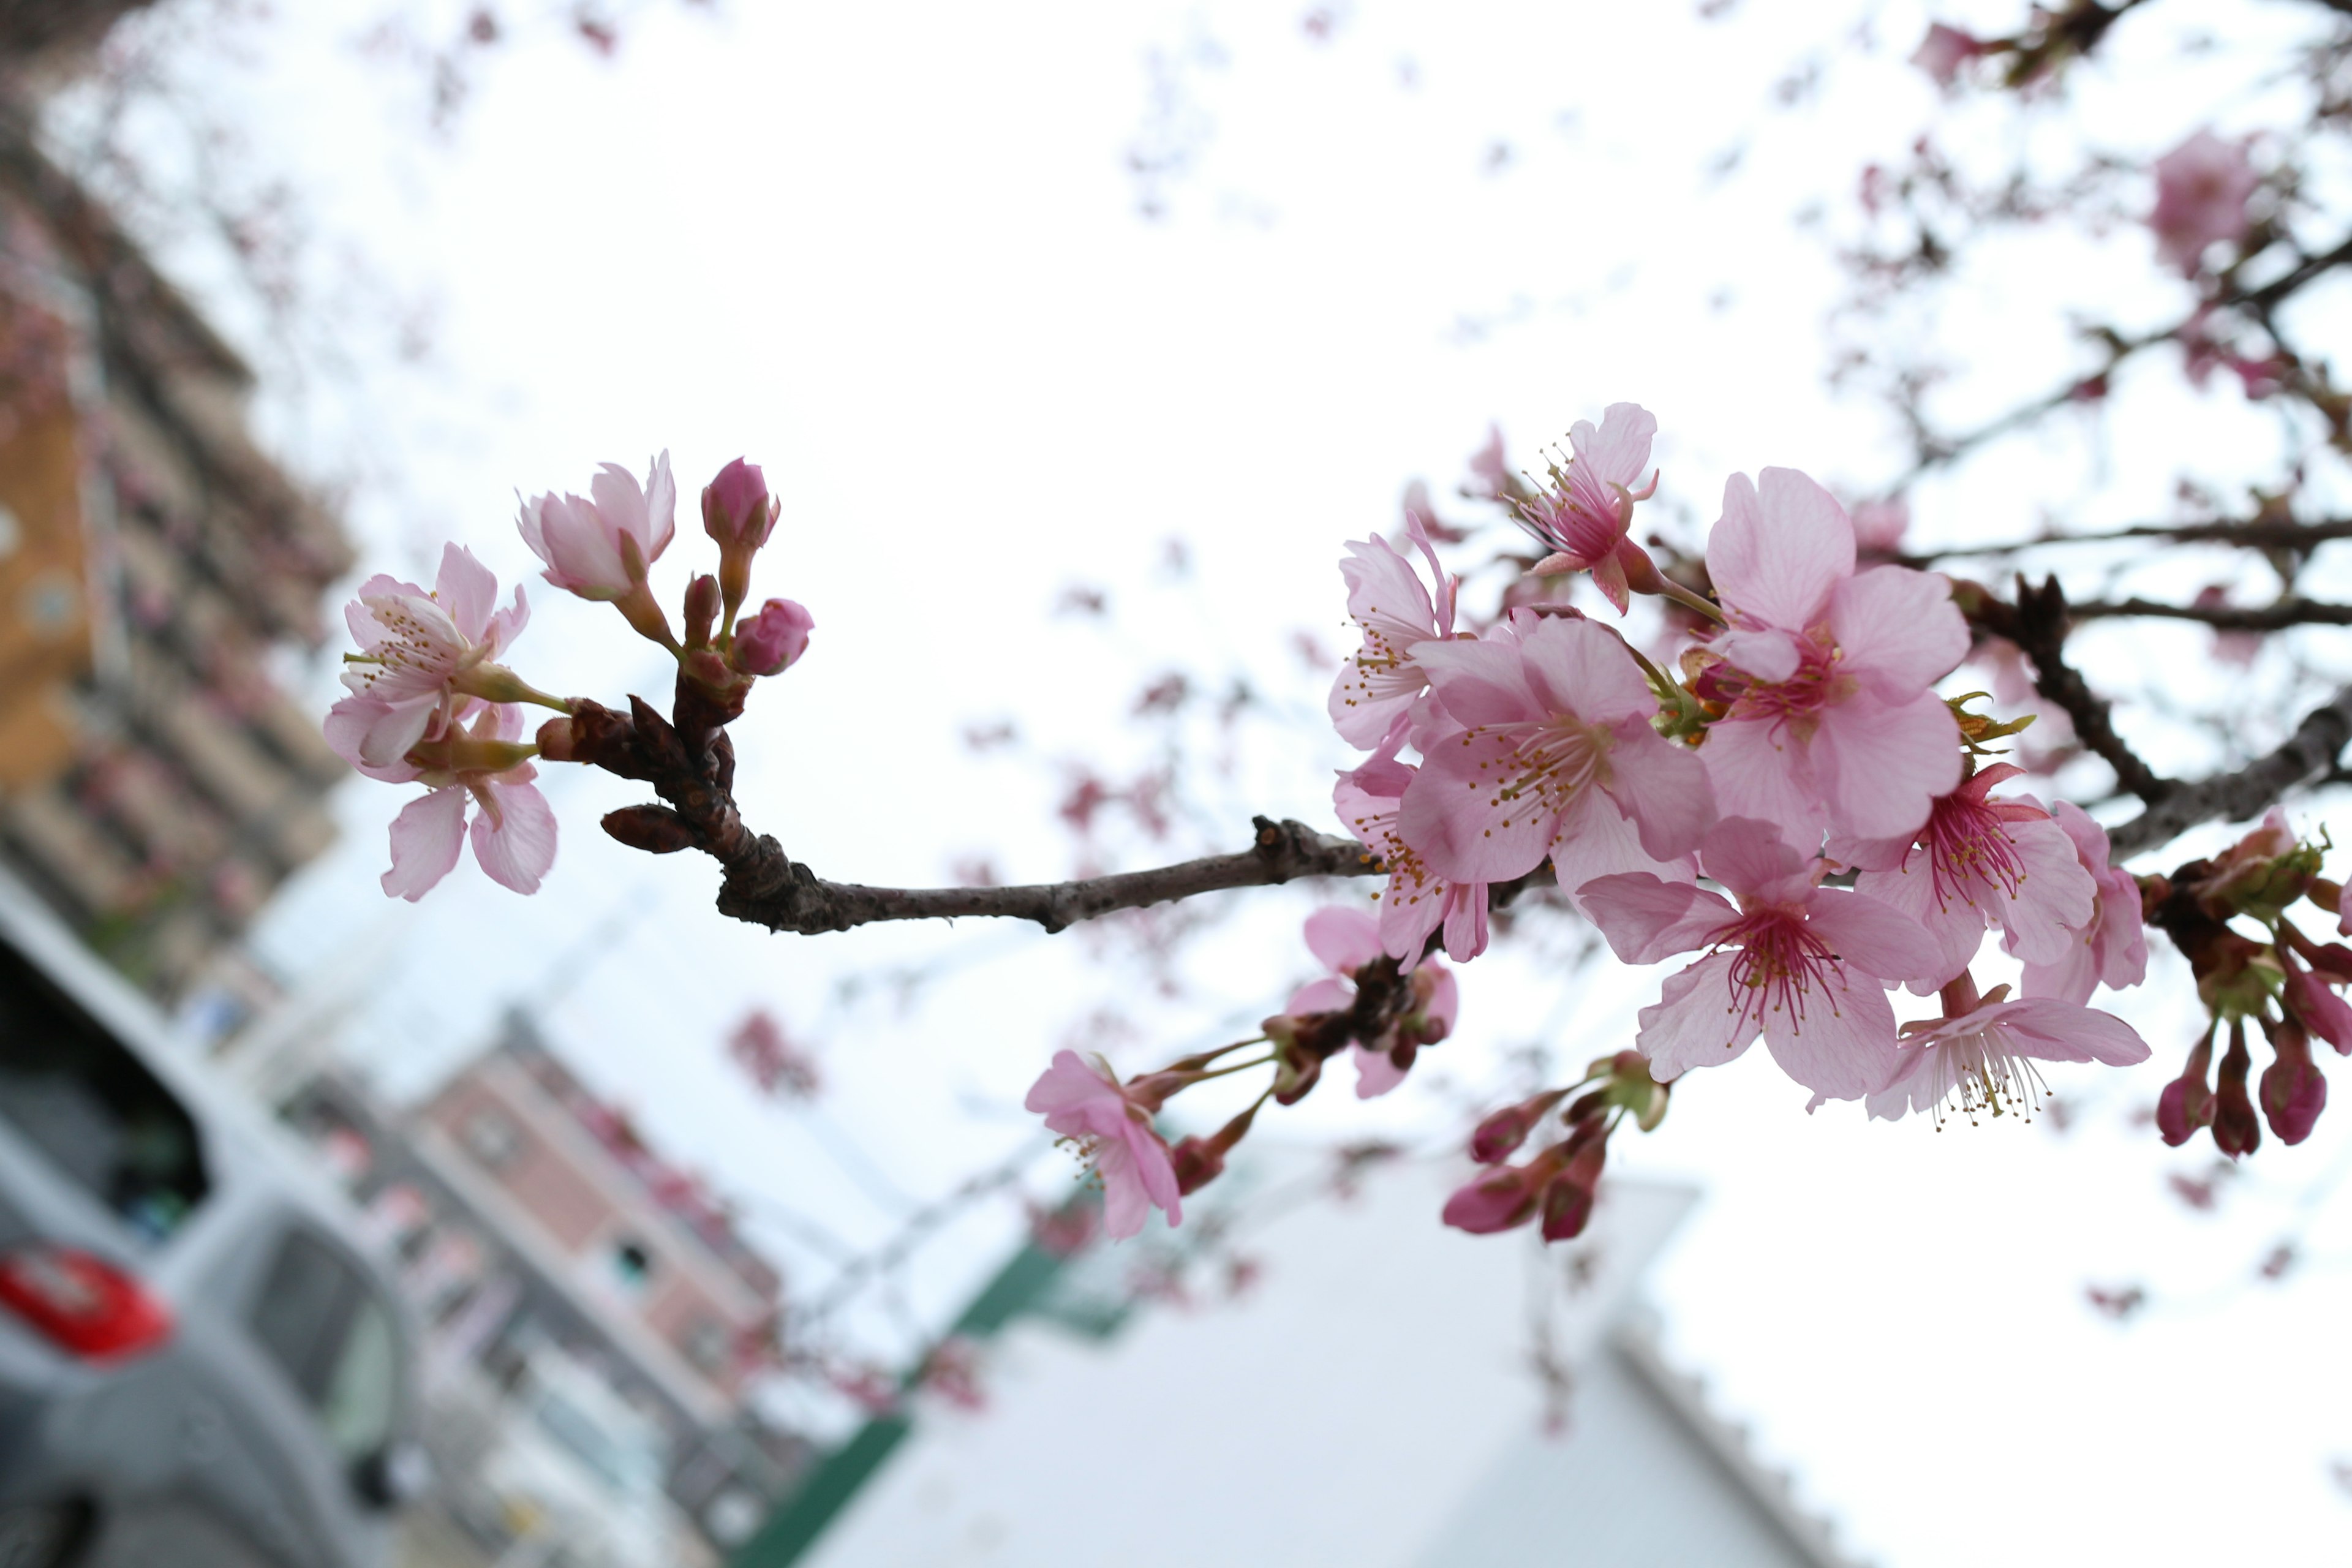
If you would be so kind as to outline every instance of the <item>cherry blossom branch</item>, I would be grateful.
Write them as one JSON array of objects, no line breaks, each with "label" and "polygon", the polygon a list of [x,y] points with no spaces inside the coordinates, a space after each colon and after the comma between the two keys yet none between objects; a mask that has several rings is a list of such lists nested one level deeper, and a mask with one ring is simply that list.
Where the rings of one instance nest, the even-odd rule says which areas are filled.
[{"label": "cherry blossom branch", "polygon": [[2270,632],[2299,626],[2352,626],[2352,605],[2290,597],[2267,605],[2252,606],[2170,605],[2135,597],[2120,601],[2094,601],[2070,605],[2066,610],[2073,620],[2123,617],[2168,618],[2197,622],[2221,631]]},{"label": "cherry blossom branch", "polygon": [[[692,847],[712,856],[725,870],[718,904],[720,913],[776,931],[813,934],[887,921],[986,917],[1033,921],[1051,933],[1100,915],[1242,887],[1275,885],[1307,877],[1352,877],[1383,873],[1383,864],[1353,839],[1323,834],[1297,822],[1256,817],[1255,843],[1247,850],[1143,870],[1060,883],[976,888],[899,889],[827,881],[787,856],[776,839],[745,826],[731,794],[734,753],[724,731],[706,721],[678,727],[638,698],[625,716],[585,700],[575,704],[568,735],[550,756],[589,763],[651,784],[665,804],[621,808],[603,819],[606,832],[625,844],[658,855]],[[690,694],[682,679],[677,715],[688,718]]]},{"label": "cherry blossom branch", "polygon": [[2210,821],[2243,821],[2256,816],[2297,786],[2331,776],[2346,746],[2352,743],[2352,687],[2347,687],[2305,718],[2292,737],[2274,751],[2239,770],[2193,783],[2175,783],[2140,816],[2110,831],[2110,840],[2117,860],[2165,844],[2193,826]]},{"label": "cherry blossom branch", "polygon": [[2094,544],[2147,540],[2180,543],[2216,543],[2242,548],[2306,552],[2330,541],[2352,538],[2352,518],[2303,521],[2255,519],[2243,521],[2219,520],[2194,523],[2138,525],[2107,531],[2077,534],[2048,533],[2033,538],[1992,544],[1957,546],[1938,551],[1888,555],[1890,563],[1927,570],[1944,561],[1998,557],[2051,546]]},{"label": "cherry blossom branch", "polygon": [[2020,575],[2017,580],[2017,605],[2010,605],[1973,584],[1955,584],[1955,598],[1973,626],[2014,643],[2034,666],[2036,692],[2065,710],[2083,743],[2114,768],[2120,786],[2152,805],[2172,793],[2177,784],[2156,773],[2126,742],[2113,726],[2111,702],[2094,692],[2063,658],[2063,642],[2069,627],[2070,608],[2056,578],[2049,577],[2037,589]]}]

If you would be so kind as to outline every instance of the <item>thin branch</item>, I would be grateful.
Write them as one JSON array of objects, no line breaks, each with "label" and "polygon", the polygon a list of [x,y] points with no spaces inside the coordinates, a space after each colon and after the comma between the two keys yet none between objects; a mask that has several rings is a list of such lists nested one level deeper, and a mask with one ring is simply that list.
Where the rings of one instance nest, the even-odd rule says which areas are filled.
[{"label": "thin branch", "polygon": [[2065,710],[2083,743],[2114,768],[2120,786],[2151,804],[2168,796],[2178,785],[2155,773],[2126,742],[2113,726],[2111,702],[2095,693],[2063,658],[2063,642],[2069,627],[2070,607],[2055,577],[2047,578],[2037,589],[2020,575],[2017,580],[2018,603],[2011,606],[1973,584],[1966,585],[1958,596],[1964,613],[1975,626],[2014,643],[2034,666],[2036,692]]},{"label": "thin branch", "polygon": [[2134,526],[2109,531],[2079,534],[2046,533],[2035,538],[1979,545],[1966,545],[1924,552],[1885,556],[1894,563],[1931,570],[1940,562],[2004,556],[2051,546],[2093,544],[2139,540],[2158,540],[2179,543],[2209,542],[2243,548],[2308,552],[2319,544],[2352,536],[2352,519],[2331,519],[2306,522],[2257,520]]},{"label": "thin branch", "polygon": [[2263,606],[2178,605],[2136,598],[2109,602],[2086,602],[2068,606],[2073,619],[2127,617],[2167,618],[2196,622],[2224,631],[2271,632],[2299,626],[2352,626],[2352,605],[2291,597]]},{"label": "thin branch", "polygon": [[[986,888],[898,889],[830,882],[789,858],[774,837],[753,833],[743,824],[732,795],[733,752],[726,733],[704,719],[698,744],[636,697],[627,716],[584,700],[574,705],[568,741],[548,753],[551,760],[579,762],[650,784],[667,805],[624,807],[603,819],[608,835],[653,854],[697,847],[719,861],[725,871],[717,906],[726,915],[776,931],[811,934],[887,921],[979,917],[1028,920],[1054,932],[1100,915],[1235,888],[1272,885],[1308,877],[1355,877],[1385,873],[1384,865],[1355,840],[1320,833],[1297,822],[1255,817],[1255,840],[1248,850],[1149,869],[1062,883]],[[694,709],[681,674],[680,715]]]},{"label": "thin branch", "polygon": [[2298,785],[2331,775],[2345,747],[2352,742],[2352,687],[2347,687],[2305,718],[2293,736],[2276,750],[2239,770],[2190,784],[2178,784],[2139,816],[2110,831],[2114,857],[2119,859],[2164,845],[2189,828],[2208,821],[2241,821],[2253,818]]}]

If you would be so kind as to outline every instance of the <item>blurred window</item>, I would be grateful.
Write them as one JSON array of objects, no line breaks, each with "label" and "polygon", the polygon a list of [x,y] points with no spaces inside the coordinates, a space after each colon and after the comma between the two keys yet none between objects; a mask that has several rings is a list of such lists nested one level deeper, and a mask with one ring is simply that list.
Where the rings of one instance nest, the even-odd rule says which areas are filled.
[{"label": "blurred window", "polygon": [[614,1242],[609,1254],[615,1279],[631,1293],[642,1292],[656,1274],[656,1259],[649,1247],[635,1238],[624,1237]]},{"label": "blurred window", "polygon": [[151,1239],[161,1240],[175,1230],[209,1190],[195,1125],[188,1111],[131,1049],[15,950],[0,944],[0,1120],[46,1154],[62,1173]]},{"label": "blurred window", "polygon": [[468,1116],[463,1127],[463,1140],[469,1153],[485,1167],[497,1170],[511,1163],[522,1150],[521,1135],[510,1120],[496,1110],[482,1108]]},{"label": "blurred window", "polygon": [[288,1229],[249,1319],[253,1333],[314,1411],[337,1451],[352,1459],[378,1450],[390,1436],[397,1405],[397,1351],[389,1314],[359,1271],[316,1236],[299,1226]]},{"label": "blurred window", "polygon": [[698,1316],[688,1326],[682,1337],[682,1349],[688,1360],[704,1373],[715,1374],[724,1372],[730,1359],[730,1341],[727,1330],[709,1317]]}]

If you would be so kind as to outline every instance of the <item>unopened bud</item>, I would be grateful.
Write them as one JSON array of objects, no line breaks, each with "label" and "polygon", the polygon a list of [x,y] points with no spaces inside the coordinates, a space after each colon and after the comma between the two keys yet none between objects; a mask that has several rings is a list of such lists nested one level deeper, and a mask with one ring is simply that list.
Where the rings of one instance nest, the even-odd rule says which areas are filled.
[{"label": "unopened bud", "polygon": [[1472,1234],[1493,1234],[1517,1226],[1534,1215],[1538,1194],[1528,1182],[1529,1167],[1505,1166],[1486,1173],[1454,1192],[1447,1201],[1441,1215],[1444,1224]]},{"label": "unopened bud", "polygon": [[1542,1215],[1541,1234],[1547,1242],[1572,1239],[1582,1233],[1590,1220],[1607,1150],[1606,1135],[1593,1135],[1580,1144],[1560,1172],[1545,1187],[1540,1201]]},{"label": "unopened bud", "polygon": [[1196,1136],[1186,1136],[1171,1147],[1171,1159],[1180,1194],[1187,1197],[1223,1173],[1224,1162],[1222,1152],[1215,1151],[1208,1141]]},{"label": "unopened bud", "polygon": [[758,615],[736,626],[730,651],[730,662],[745,675],[775,676],[799,658],[805,650],[814,624],[813,616],[798,603],[782,599],[769,599]]},{"label": "unopened bud", "polygon": [[720,597],[719,581],[711,575],[704,574],[694,577],[688,586],[684,605],[684,617],[687,630],[686,646],[692,650],[709,647],[720,609]]},{"label": "unopened bud", "polygon": [[538,730],[536,739],[541,757],[551,762],[570,762],[575,760],[573,721],[569,715],[559,715],[546,721]]},{"label": "unopened bud", "polygon": [[1565,1096],[1566,1089],[1549,1091],[1487,1115],[1475,1129],[1469,1145],[1470,1157],[1480,1164],[1497,1164],[1517,1150],[1542,1118]]},{"label": "unopened bud", "polygon": [[2305,897],[2315,905],[2330,913],[2340,913],[2342,888],[2341,884],[2332,879],[2322,877],[2315,877],[2305,890]]},{"label": "unopened bud", "polygon": [[622,844],[654,855],[669,854],[692,847],[695,841],[692,831],[678,815],[663,805],[644,805],[618,809],[605,815],[601,822],[604,831]]},{"label": "unopened bud", "polygon": [[769,495],[761,469],[739,458],[724,467],[701,494],[705,531],[719,544],[721,559],[719,578],[726,613],[731,615],[748,597],[751,558],[768,542],[782,504]]},{"label": "unopened bud", "polygon": [[2266,1027],[2275,1058],[2262,1075],[2258,1087],[2263,1113],[2273,1132],[2286,1145],[2300,1143],[2309,1135],[2326,1105],[2326,1079],[2312,1059],[2307,1035],[2292,1018]]},{"label": "unopened bud", "polygon": [[2352,1008],[2314,973],[2299,966],[2282,951],[2284,977],[2282,997],[2284,1006],[2305,1028],[2326,1041],[2341,1054],[2352,1054]]},{"label": "unopened bud", "polygon": [[2213,1115],[2212,1134],[2216,1146],[2232,1158],[2241,1158],[2256,1151],[2261,1142],[2260,1125],[2247,1088],[2252,1058],[2246,1045],[2243,1020],[2232,1020],[2230,1047],[2220,1065]]},{"label": "unopened bud", "polygon": [[2166,1144],[2176,1147],[2185,1144],[2196,1131],[2211,1123],[2216,1103],[2208,1083],[2212,1043],[2210,1035],[2193,1048],[2180,1075],[2162,1090],[2157,1111],[2157,1125]]}]

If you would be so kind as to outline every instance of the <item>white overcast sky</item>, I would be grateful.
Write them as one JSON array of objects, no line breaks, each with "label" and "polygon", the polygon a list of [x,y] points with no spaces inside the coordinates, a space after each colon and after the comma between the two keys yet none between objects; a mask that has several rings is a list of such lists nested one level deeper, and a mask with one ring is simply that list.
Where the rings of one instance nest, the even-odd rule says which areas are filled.
[{"label": "white overcast sky", "polygon": [[[1231,781],[1202,790],[1202,832],[1236,843],[1251,810],[1323,820],[1339,747],[1289,643],[1298,627],[1340,646],[1339,542],[1391,526],[1407,478],[1449,489],[1495,419],[1517,461],[1612,400],[1638,399],[1661,418],[1662,517],[1707,521],[1727,473],[1779,462],[1862,489],[1901,457],[1875,415],[1824,393],[1822,321],[1839,282],[1807,205],[1848,223],[1856,171],[1947,112],[1903,59],[1927,23],[1915,5],[1850,16],[1790,0],[1750,0],[1707,26],[1686,5],[1357,4],[1319,47],[1293,6],[1048,4],[819,6],[733,1],[721,14],[650,6],[610,62],[549,37],[486,55],[478,92],[446,145],[425,137],[415,77],[360,60],[364,3],[294,8],[189,68],[305,199],[324,257],[346,251],[435,307],[436,356],[420,370],[358,351],[359,398],[275,389],[263,415],[287,448],[339,464],[361,437],[374,476],[352,499],[368,569],[420,574],[450,536],[510,578],[532,565],[512,528],[515,489],[583,488],[594,462],[671,450],[686,494],[739,452],[766,465],[786,512],[757,583],[814,609],[813,651],[740,726],[742,794],[758,824],[829,877],[929,883],[977,850],[1016,880],[1067,871],[1053,815],[1058,758],[1142,759],[1123,716],[1144,681],[1171,666],[1250,671],[1295,721],[1258,727]],[[2265,1147],[2211,1215],[2170,1198],[2165,1173],[2204,1173],[2210,1147],[2169,1156],[2132,1116],[2176,1068],[2195,1008],[2167,954],[2160,982],[2120,1005],[2158,1050],[2139,1072],[2054,1080],[2088,1110],[2079,1129],[1865,1124],[1851,1105],[1813,1115],[1761,1054],[1682,1085],[1664,1129],[1622,1149],[1626,1167],[1701,1182],[1709,1195],[1653,1279],[1673,1349],[1861,1549],[1895,1565],[2308,1559],[2343,1552],[2352,1511],[2329,1467],[2352,1450],[2344,1207],[2315,1197],[2352,1156],[2352,1109],[2296,1151]],[[622,853],[593,824],[633,792],[604,776],[557,781],[564,851],[544,894],[520,901],[463,868],[417,912],[388,909],[373,883],[401,791],[358,782],[341,799],[346,841],[295,884],[262,931],[263,952],[295,982],[333,969],[369,976],[347,1044],[391,1089],[414,1093],[477,1047],[508,1002],[528,1003],[580,1068],[747,1205],[786,1204],[859,1240],[1031,1135],[1017,1098],[1077,1016],[1134,987],[1081,939],[967,927],[773,940],[717,919],[708,863]],[[1918,500],[1923,534],[2018,535],[2053,506],[2079,524],[2161,514],[2183,457],[2221,478],[2263,473],[2276,432],[2241,406],[2150,389],[2129,444],[2042,443]],[[1502,1081],[1505,1049],[1543,1039],[1566,1061],[1620,1048],[1657,976],[1499,952],[1467,973],[1462,1031],[1394,1100],[1362,1109],[1337,1084],[1290,1121],[1317,1133],[1448,1135],[1456,1100]],[[1956,400],[2040,387],[2067,362],[2053,295],[2147,320],[2182,303],[2130,223],[2070,250],[1991,258],[1952,309],[1980,377]],[[1271,1011],[1308,964],[1293,934],[1312,897],[1285,890],[1208,940],[1189,1000],[1129,1008],[1148,1029],[1119,1058],[1140,1066]],[[534,589],[539,616],[516,661],[540,685],[612,699],[659,680],[613,616]],[[2198,92],[2225,130],[2261,105],[2208,75],[2153,63],[2124,85],[2084,84],[2104,145],[2137,158],[2161,152]],[[814,1115],[754,1104],[717,1055],[719,1034],[755,1002],[820,1042],[830,1089]],[[1173,63],[1205,137],[1159,223],[1140,220],[1122,157],[1146,119],[1150,51]],[[1012,1236],[1002,1216],[963,1228],[914,1279],[912,1310],[936,1321]],[[2288,7],[2179,3],[2118,41],[2152,58],[2200,26],[2242,40],[2289,27]],[[2094,652],[2119,684],[2202,653],[2189,634]],[[2281,1289],[2251,1282],[2254,1262],[2305,1213],[2317,1260]],[[2160,1306],[2121,1328],[2084,1306],[2083,1284],[2139,1280]],[[2006,151],[2007,112],[1958,112],[1943,134],[1988,158]],[[1829,73],[1818,104],[1774,108],[1772,80],[1816,53]],[[1070,582],[1110,590],[1109,629],[1049,613]],[[1015,720],[1027,752],[974,760],[964,724]],[[938,983],[891,1002],[889,974],[929,964]],[[1188,578],[1158,566],[1170,534],[1193,547]],[[698,541],[689,521],[664,579],[674,591]],[[2160,761],[2210,760],[2147,730]],[[351,342],[384,334],[353,304]]]}]

